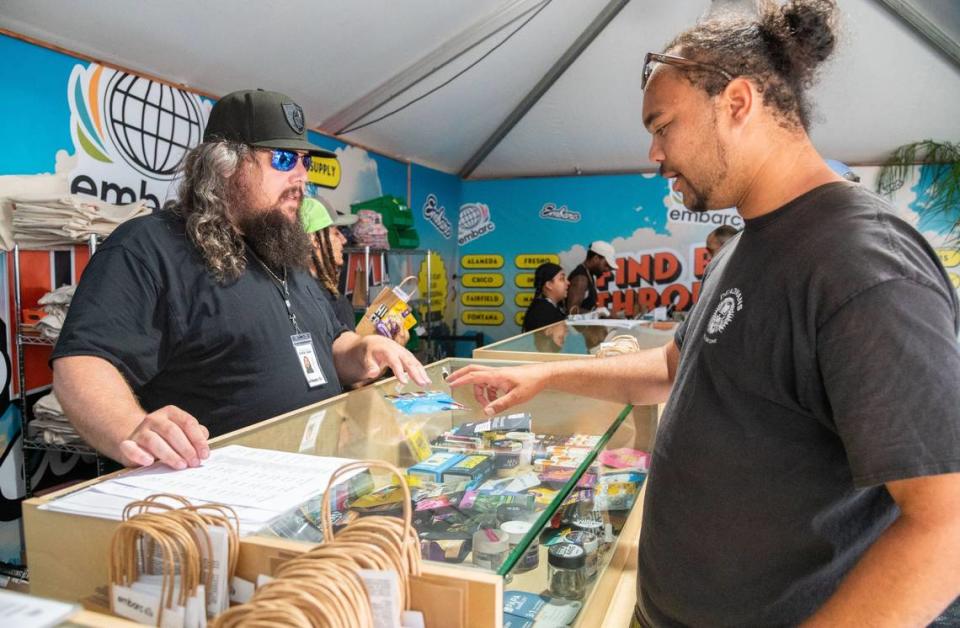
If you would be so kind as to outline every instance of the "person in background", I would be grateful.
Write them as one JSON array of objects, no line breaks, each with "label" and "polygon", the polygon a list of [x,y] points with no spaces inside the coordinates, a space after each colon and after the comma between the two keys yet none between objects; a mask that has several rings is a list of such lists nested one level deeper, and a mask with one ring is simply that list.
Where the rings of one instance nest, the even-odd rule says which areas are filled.
[{"label": "person in background", "polygon": [[738,233],[737,229],[729,225],[722,225],[709,233],[705,242],[708,253],[708,261],[711,261],[728,240]]},{"label": "person in background", "polygon": [[569,283],[563,270],[558,264],[547,262],[537,267],[534,274],[534,296],[525,314],[522,330],[526,332],[566,319],[566,314],[564,310],[564,301],[568,294]]},{"label": "person in background", "polygon": [[348,238],[340,231],[355,222],[355,216],[342,216],[333,211],[329,203],[322,199],[314,197],[305,199],[301,211],[301,218],[311,243],[309,270],[312,276],[316,279],[335,314],[338,321],[352,332],[356,327],[356,320],[352,304],[339,290],[339,280],[344,261],[343,250]]},{"label": "person in background", "polygon": [[331,155],[308,141],[302,108],[283,94],[258,89],[230,93],[213,104],[201,143],[185,155],[178,200],[157,213],[125,222],[110,236],[91,259],[81,279],[52,357],[55,393],[74,428],[97,450],[126,466],[148,465],[158,460],[175,469],[198,466],[209,454],[208,438],[320,401],[341,392],[340,380],[348,384],[374,379],[390,367],[401,381],[429,385],[427,373],[413,355],[387,338],[358,336],[341,326],[306,268],[311,246],[299,217],[311,155]]},{"label": "person in background", "polygon": [[[301,211],[305,229],[311,236],[312,248],[309,267],[311,273],[317,280],[324,294],[329,300],[338,320],[351,331],[355,331],[356,327],[355,311],[352,304],[340,290],[341,271],[345,263],[344,248],[348,242],[349,227],[357,222],[357,215],[340,213],[331,203],[321,197],[307,198]],[[409,331],[401,325],[397,327],[391,338],[400,345],[406,345],[410,338]]]},{"label": "person in background", "polygon": [[569,289],[566,300],[566,313],[571,314],[583,314],[594,310],[597,306],[597,296],[596,279],[605,273],[617,270],[616,258],[614,249],[609,243],[602,241],[595,241],[589,247],[584,261],[575,268],[569,275]]},{"label": "person in background", "polygon": [[677,36],[661,53],[647,53],[641,77],[643,123],[652,136],[649,155],[692,211],[709,211],[735,206],[746,225],[710,262],[697,304],[667,345],[624,356],[491,369],[474,365],[449,375],[450,386],[470,385],[488,414],[498,414],[548,388],[630,404],[664,403],[646,485],[637,565],[638,603],[633,622],[640,626],[801,626],[806,627],[956,625],[960,577],[960,303],[936,252],[916,229],[896,217],[886,201],[831,171],[807,135],[811,117],[807,90],[836,45],[838,8],[832,0],[794,0],[760,3],[755,16],[714,15]]}]

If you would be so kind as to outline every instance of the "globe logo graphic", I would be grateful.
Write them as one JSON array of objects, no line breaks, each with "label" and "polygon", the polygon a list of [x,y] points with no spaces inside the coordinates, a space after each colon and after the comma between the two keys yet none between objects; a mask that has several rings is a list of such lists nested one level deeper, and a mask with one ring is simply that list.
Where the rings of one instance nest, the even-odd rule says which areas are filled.
[{"label": "globe logo graphic", "polygon": [[204,123],[197,97],[176,88],[130,74],[117,72],[107,86],[104,102],[105,115],[111,139],[125,161],[142,174],[153,179],[168,180],[174,178],[185,153],[201,141]]},{"label": "globe logo graphic", "polygon": [[707,332],[712,335],[722,332],[732,320],[734,316],[736,307],[736,303],[734,297],[726,297],[719,303],[709,321]]},{"label": "globe logo graphic", "polygon": [[459,227],[460,231],[473,229],[487,221],[489,216],[489,211],[487,207],[476,203],[462,205],[459,218]]}]

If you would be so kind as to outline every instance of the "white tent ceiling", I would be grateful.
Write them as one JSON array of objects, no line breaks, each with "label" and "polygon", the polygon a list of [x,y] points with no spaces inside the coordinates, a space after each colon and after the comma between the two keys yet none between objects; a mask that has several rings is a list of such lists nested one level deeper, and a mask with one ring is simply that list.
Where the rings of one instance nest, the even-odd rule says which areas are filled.
[{"label": "white tent ceiling", "polygon": [[[344,121],[342,112],[434,51],[440,54],[461,46],[494,16],[525,11],[503,29],[360,121],[364,123],[404,104],[445,82],[485,54],[490,54],[457,78],[394,116],[342,136],[346,140],[449,172],[458,173],[607,4],[608,0],[403,0],[184,0],[146,1],[0,0],[0,27],[89,56],[217,95],[258,86],[288,93],[304,106],[309,124],[331,134],[339,128],[320,128],[322,122]],[[506,177],[650,170],[649,140],[640,122],[639,70],[644,52],[657,49],[710,8],[709,0],[630,1],[474,171],[472,177]],[[840,0],[844,28],[842,45],[812,93],[818,114],[812,136],[823,155],[854,164],[878,163],[897,145],[921,139],[960,140],[960,69],[875,0]],[[960,4],[954,0],[928,0],[943,23],[945,15],[957,24]]]}]

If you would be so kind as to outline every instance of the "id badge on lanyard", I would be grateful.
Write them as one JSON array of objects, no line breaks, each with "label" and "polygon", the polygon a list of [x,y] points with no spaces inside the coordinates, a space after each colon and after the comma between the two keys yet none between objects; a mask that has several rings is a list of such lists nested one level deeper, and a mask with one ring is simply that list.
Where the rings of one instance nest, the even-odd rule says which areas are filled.
[{"label": "id badge on lanyard", "polygon": [[297,334],[291,335],[291,340],[297,356],[297,358],[309,387],[313,388],[328,383],[316,355],[312,339],[312,335],[308,333]]}]

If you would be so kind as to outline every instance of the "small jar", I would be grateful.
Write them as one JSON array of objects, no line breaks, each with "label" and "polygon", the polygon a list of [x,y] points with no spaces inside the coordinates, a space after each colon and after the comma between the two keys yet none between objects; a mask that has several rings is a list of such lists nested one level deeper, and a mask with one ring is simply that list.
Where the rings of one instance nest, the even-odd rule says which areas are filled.
[{"label": "small jar", "polygon": [[506,439],[515,441],[521,443],[520,460],[520,466],[532,465],[534,446],[536,439],[535,433],[527,432],[510,432],[506,434]]},{"label": "small jar", "polygon": [[[539,539],[535,535],[528,548],[514,566],[513,573],[522,573],[530,571],[539,566]],[[501,525],[500,530],[508,534],[510,544],[510,551],[513,551],[531,529],[532,524],[526,521],[513,520],[505,522]]]},{"label": "small jar", "polygon": [[477,530],[473,537],[473,562],[476,566],[493,571],[497,570],[507,557],[510,549],[509,536],[505,531],[489,528]]},{"label": "small jar", "polygon": [[588,532],[594,535],[599,543],[599,550],[601,553],[606,551],[608,545],[604,542],[605,536],[605,527],[602,518],[596,513],[592,513],[587,516],[574,516],[570,521],[572,528],[576,531]]},{"label": "small jar", "polygon": [[585,552],[583,548],[573,543],[561,543],[551,547],[548,553],[548,574],[550,594],[554,597],[569,600],[580,600],[585,596],[586,583]]},{"label": "small jar", "polygon": [[500,439],[493,442],[492,446],[494,453],[494,466],[497,478],[502,478],[513,477],[519,470],[521,456],[522,444],[517,441],[506,439]]},{"label": "small jar", "polygon": [[599,539],[594,533],[582,531],[572,531],[565,537],[567,541],[575,544],[583,548],[585,552],[586,568],[586,576],[589,581],[597,576],[599,557]]}]

